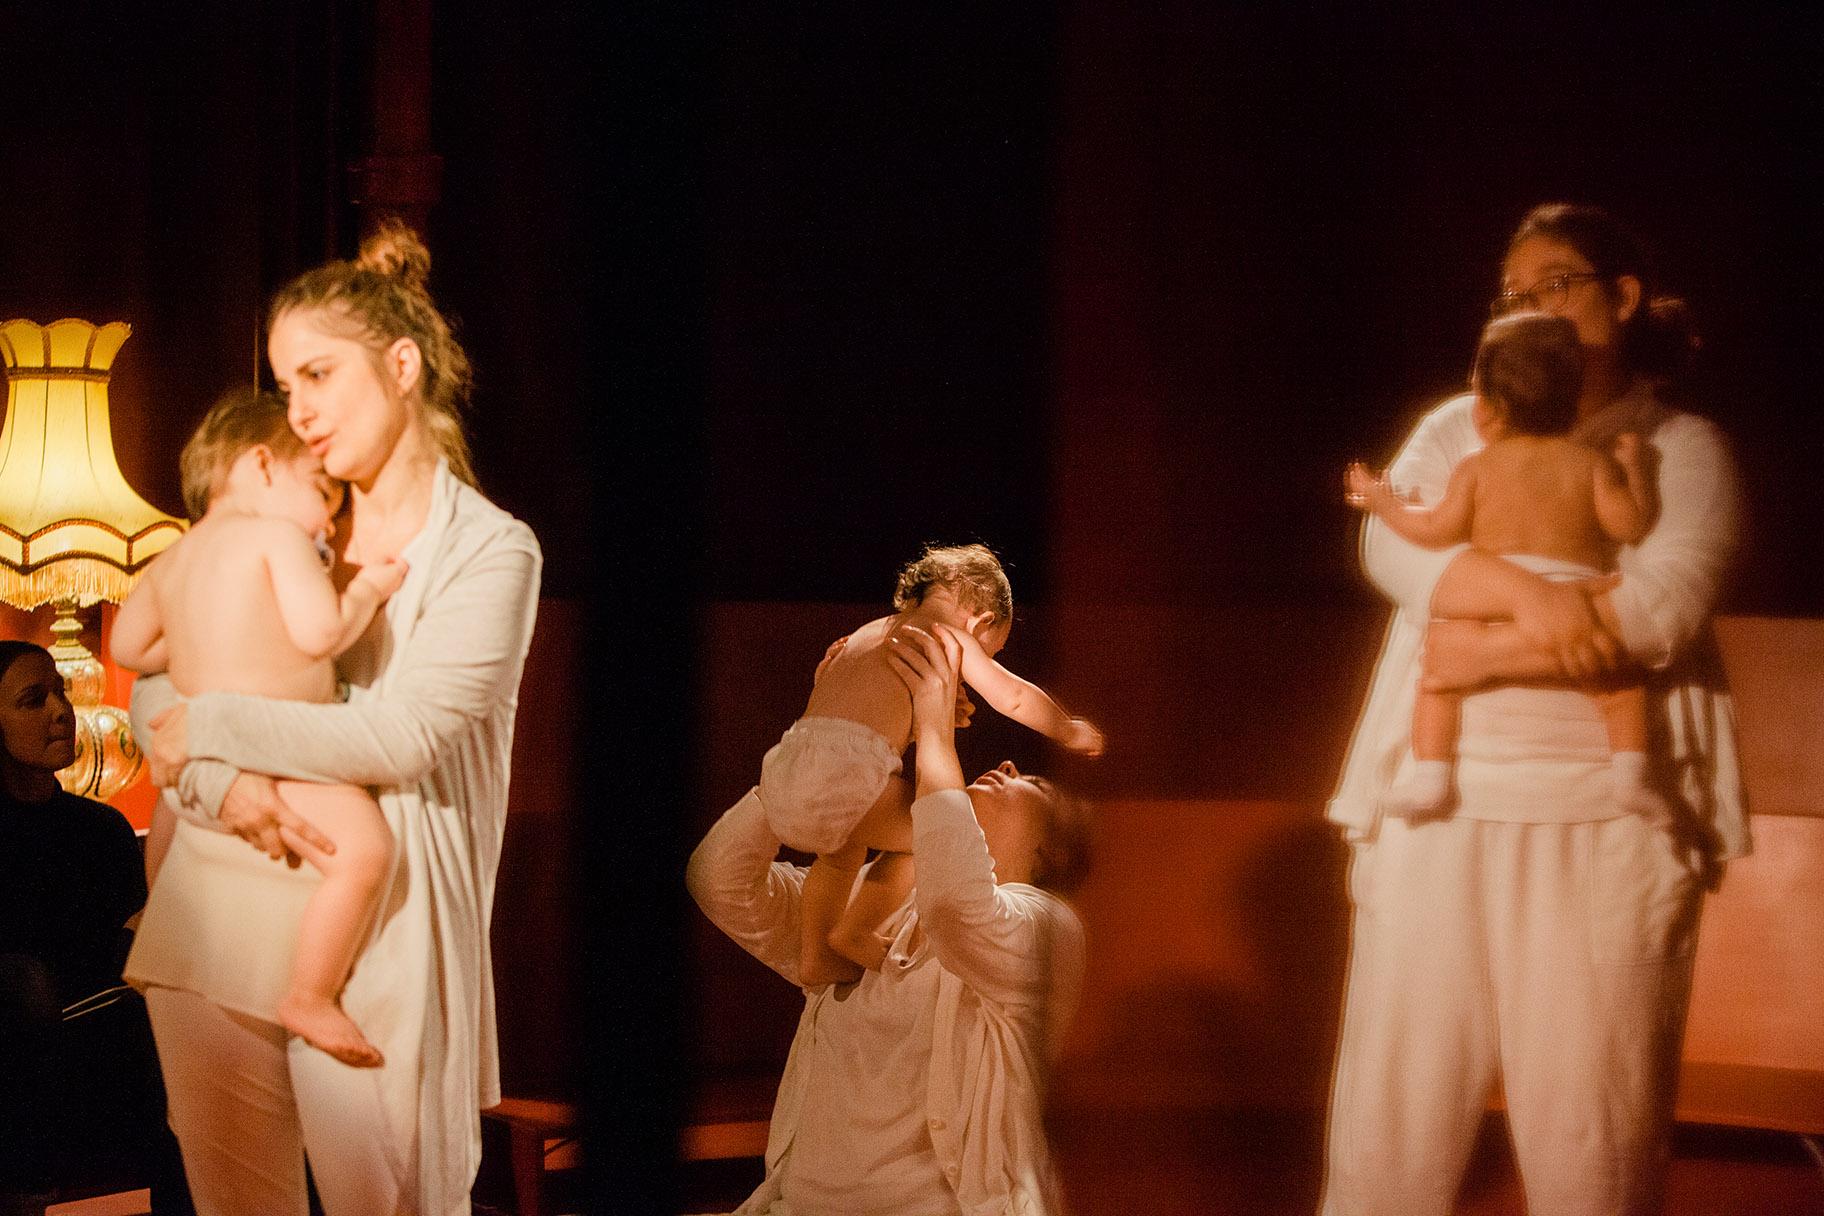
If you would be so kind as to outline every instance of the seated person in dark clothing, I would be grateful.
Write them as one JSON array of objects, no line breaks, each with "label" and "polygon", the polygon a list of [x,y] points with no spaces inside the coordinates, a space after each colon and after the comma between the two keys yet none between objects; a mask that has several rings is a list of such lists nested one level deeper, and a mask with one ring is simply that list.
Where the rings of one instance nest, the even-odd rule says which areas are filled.
[{"label": "seated person in dark clothing", "polygon": [[143,906],[147,893],[141,853],[132,828],[118,810],[62,791],[54,775],[74,759],[74,715],[53,661],[43,647],[4,639],[0,644],[0,1078],[0,1216],[41,1210],[46,1196],[63,1187],[118,1183],[123,1190],[151,1185],[155,1214],[191,1212],[176,1144],[166,1125],[163,1090],[143,1002],[119,978],[131,935],[125,924]]}]

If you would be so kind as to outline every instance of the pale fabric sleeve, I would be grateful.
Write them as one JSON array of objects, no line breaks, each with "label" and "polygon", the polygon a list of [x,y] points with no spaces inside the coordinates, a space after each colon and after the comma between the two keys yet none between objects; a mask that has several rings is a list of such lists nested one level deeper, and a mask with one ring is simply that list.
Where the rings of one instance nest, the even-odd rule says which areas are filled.
[{"label": "pale fabric sleeve", "polygon": [[1056,898],[1023,884],[1005,888],[995,882],[993,861],[965,790],[935,790],[912,804],[914,857],[917,870],[914,898],[920,926],[927,932],[939,962],[979,995],[1006,1004],[1040,1002],[1047,996],[1050,981],[1047,961],[1061,946],[1052,939],[1071,919],[1053,915]]},{"label": "pale fabric sleeve", "polygon": [[224,761],[239,768],[289,779],[383,786],[407,785],[431,772],[448,745],[504,696],[512,696],[530,613],[535,611],[539,561],[535,545],[499,545],[476,556],[439,591],[426,597],[424,612],[401,651],[387,665],[398,673],[381,696],[344,704],[316,704],[223,693],[203,694],[191,699],[187,727],[190,756]]},{"label": "pale fabric sleeve", "polygon": [[[1432,593],[1447,567],[1469,545],[1461,544],[1438,550],[1426,549],[1405,539],[1372,515],[1365,519],[1361,541],[1361,563],[1370,580],[1389,600],[1418,620],[1429,618]],[[1388,481],[1398,494],[1417,491],[1421,505],[1430,508],[1443,498],[1454,467],[1475,448],[1463,442],[1466,424],[1473,439],[1473,428],[1466,416],[1468,398],[1457,398],[1424,417],[1387,471]]]},{"label": "pale fabric sleeve", "polygon": [[[232,765],[211,759],[193,760],[183,767],[172,790],[160,795],[171,802],[175,812],[194,821],[199,819],[216,820],[229,789],[241,771]],[[182,701],[167,676],[161,673],[139,676],[134,680],[130,697],[130,711],[133,733],[143,749],[149,748],[152,736],[150,721],[160,713]]]},{"label": "pale fabric sleeve", "polygon": [[751,791],[720,817],[691,855],[686,870],[686,887],[709,920],[751,955],[790,982],[797,985],[800,936],[799,911],[805,872],[801,867],[774,861],[781,843],[768,829],[764,807],[755,791]]},{"label": "pale fabric sleeve", "polygon": [[1660,454],[1658,479],[1661,514],[1654,528],[1639,545],[1623,549],[1619,560],[1623,580],[1610,596],[1625,646],[1637,660],[1653,670],[1666,667],[1706,628],[1738,543],[1741,497],[1736,469],[1722,434],[1712,422],[1694,415],[1679,413],[1660,426],[1651,440]]}]

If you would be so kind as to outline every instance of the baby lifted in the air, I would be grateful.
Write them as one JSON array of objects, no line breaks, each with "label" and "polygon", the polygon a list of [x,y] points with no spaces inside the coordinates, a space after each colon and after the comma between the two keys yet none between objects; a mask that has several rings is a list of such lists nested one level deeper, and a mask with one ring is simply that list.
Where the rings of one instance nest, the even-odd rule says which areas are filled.
[{"label": "baby lifted in the air", "polygon": [[[1007,670],[993,658],[1009,637],[1012,612],[1011,589],[998,558],[984,546],[930,547],[900,573],[893,601],[897,613],[866,623],[832,647],[820,666],[805,713],[764,757],[758,792],[774,834],[793,849],[818,854],[803,885],[800,981],[807,987],[859,978],[862,966],[878,967],[887,947],[876,928],[903,902],[912,885],[910,784],[900,775],[913,721],[907,688],[888,661],[896,631],[906,624],[955,637],[962,647],[962,680],[995,710],[1084,755],[1100,755],[1104,736],[1086,720],[1068,716],[1044,690]],[[882,850],[858,889],[855,881],[870,848]],[[960,715],[973,708],[959,701]]]}]

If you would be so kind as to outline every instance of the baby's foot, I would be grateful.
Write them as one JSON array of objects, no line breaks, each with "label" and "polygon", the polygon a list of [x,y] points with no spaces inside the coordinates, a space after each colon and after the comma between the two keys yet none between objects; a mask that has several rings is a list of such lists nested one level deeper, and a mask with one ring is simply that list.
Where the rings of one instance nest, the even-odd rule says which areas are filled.
[{"label": "baby's foot", "polygon": [[1415,762],[1406,778],[1393,786],[1381,797],[1380,808],[1384,814],[1401,819],[1420,820],[1441,817],[1453,808],[1456,800],[1453,782],[1453,766],[1449,761],[1423,760]]},{"label": "baby's foot", "polygon": [[879,970],[885,958],[888,942],[882,935],[867,929],[849,929],[839,926],[829,934],[829,945],[837,955],[866,969]]},{"label": "baby's foot", "polygon": [[801,987],[814,988],[829,984],[845,984],[860,980],[864,968],[826,948],[822,951],[806,952],[800,958],[799,981]]},{"label": "baby's foot", "polygon": [[378,1067],[384,1062],[381,1053],[369,1043],[355,1023],[334,1002],[300,994],[290,994],[280,1004],[277,1011],[280,1024],[312,1045],[348,1065],[360,1068]]}]

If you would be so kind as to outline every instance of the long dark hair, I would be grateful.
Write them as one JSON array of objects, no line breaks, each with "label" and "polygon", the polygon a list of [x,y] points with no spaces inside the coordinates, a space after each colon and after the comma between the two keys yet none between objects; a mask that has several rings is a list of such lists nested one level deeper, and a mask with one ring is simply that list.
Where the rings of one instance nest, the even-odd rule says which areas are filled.
[{"label": "long dark hair", "polygon": [[[23,656],[36,654],[54,663],[54,659],[44,647],[32,642],[10,639],[0,639],[0,680]],[[22,768],[29,767],[14,759],[4,746],[0,746],[0,772],[12,771],[15,767]],[[0,802],[10,803],[15,800],[8,792],[4,784],[0,782]]]},{"label": "long dark hair", "polygon": [[1509,242],[1509,251],[1531,237],[1541,237],[1569,246],[1589,262],[1593,271],[1611,284],[1622,275],[1634,277],[1641,283],[1641,302],[1622,330],[1620,356],[1625,370],[1672,385],[1689,375],[1701,343],[1690,309],[1682,299],[1661,292],[1658,271],[1646,246],[1633,232],[1603,208],[1588,204],[1550,203],[1535,207],[1521,222]]},{"label": "long dark hair", "polygon": [[4,676],[18,659],[28,654],[36,654],[54,662],[48,650],[38,644],[26,641],[9,639],[0,639],[0,679]]}]

